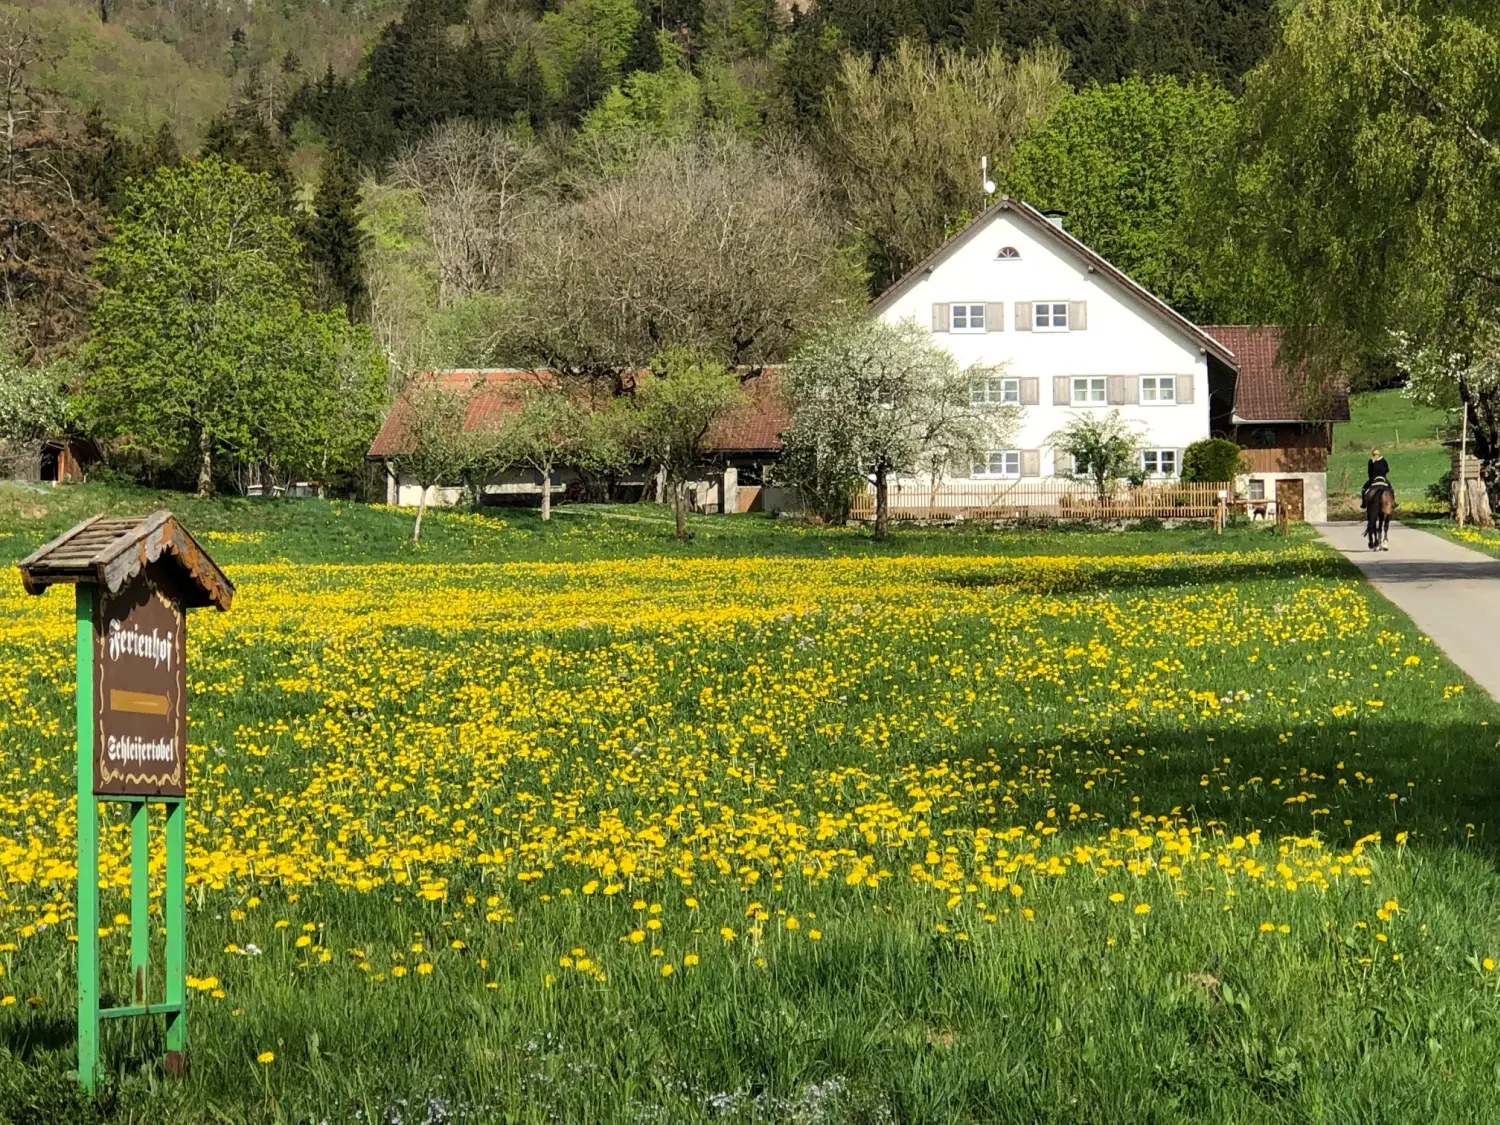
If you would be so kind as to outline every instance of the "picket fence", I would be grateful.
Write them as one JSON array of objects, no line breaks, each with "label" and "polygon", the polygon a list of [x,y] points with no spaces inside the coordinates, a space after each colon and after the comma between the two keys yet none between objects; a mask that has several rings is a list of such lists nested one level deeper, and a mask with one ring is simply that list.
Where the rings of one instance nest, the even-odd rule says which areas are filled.
[{"label": "picket fence", "polygon": [[[1121,486],[1102,502],[1090,486],[1019,482],[1012,484],[913,486],[890,487],[887,507],[891,520],[992,520],[1039,519],[1111,521],[1152,517],[1166,519],[1214,519],[1224,484],[1163,482],[1132,487]],[[875,515],[875,494],[873,487],[856,497],[851,513],[855,519],[872,520]]]}]

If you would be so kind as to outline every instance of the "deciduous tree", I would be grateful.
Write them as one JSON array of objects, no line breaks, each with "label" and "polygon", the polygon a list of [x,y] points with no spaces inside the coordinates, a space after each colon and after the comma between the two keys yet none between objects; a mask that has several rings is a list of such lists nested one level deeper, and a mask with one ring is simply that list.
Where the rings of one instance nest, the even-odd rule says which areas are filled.
[{"label": "deciduous tree", "polygon": [[632,399],[619,417],[627,433],[626,442],[646,464],[664,473],[674,509],[676,538],[689,539],[685,524],[688,484],[704,461],[712,428],[727,412],[746,402],[739,378],[717,360],[701,358],[684,349],[671,349],[653,358],[650,368],[636,380]]},{"label": "deciduous tree", "polygon": [[438,271],[438,304],[445,307],[485,289],[498,287],[521,235],[521,220],[531,192],[537,189],[549,170],[539,148],[528,140],[516,137],[501,127],[459,119],[440,126],[396,161],[391,177],[395,183],[414,190],[424,206],[428,238]]},{"label": "deciduous tree", "polygon": [[1118,481],[1140,475],[1139,453],[1141,440],[1139,428],[1128,420],[1116,409],[1106,413],[1080,412],[1047,439],[1053,448],[1072,457],[1073,474],[1093,482],[1100,503],[1107,501]]},{"label": "deciduous tree", "polygon": [[1186,83],[1169,76],[1146,80],[1134,77],[1110,86],[1093,85],[1063,95],[1044,121],[1038,121],[1018,142],[1000,176],[1007,192],[1043,209],[1067,212],[1067,230],[1190,318],[1206,323],[1215,320],[1199,252],[1190,244],[1187,216],[1202,176],[1205,155],[1217,151],[1234,123],[1234,98],[1205,79]]},{"label": "deciduous tree", "polygon": [[986,205],[979,168],[982,155],[996,167],[1031,123],[1048,112],[1064,90],[1062,53],[1049,47],[1025,51],[1015,62],[999,47],[976,55],[948,49],[933,51],[906,41],[877,68],[868,56],[845,56],[839,84],[828,96],[826,142],[830,172],[856,224],[870,239],[876,288],[884,288],[940,243],[951,229]]},{"label": "deciduous tree", "polygon": [[840,244],[840,227],[822,177],[805,157],[789,149],[755,148],[734,135],[715,134],[648,150],[624,175],[591,186],[579,201],[535,216],[516,267],[516,316],[497,327],[512,358],[573,374],[607,375],[616,380],[667,349],[680,348],[731,367],[764,365],[784,359],[796,338],[837,309],[859,299],[860,277]]},{"label": "deciduous tree", "polygon": [[370,436],[384,385],[384,363],[373,355],[367,334],[352,334],[343,313],[310,314],[300,246],[280,208],[277,190],[269,179],[211,156],[205,160],[161,169],[150,180],[132,187],[116,220],[117,238],[100,254],[101,293],[95,310],[83,404],[97,432],[158,461],[194,466],[200,495],[213,491],[215,460],[279,466],[284,473],[327,472]]},{"label": "deciduous tree", "polygon": [[850,488],[872,479],[876,490],[875,538],[883,539],[889,534],[888,479],[895,473],[925,471],[937,479],[951,464],[966,464],[982,450],[1004,444],[1019,420],[1019,408],[975,405],[970,387],[975,380],[995,376],[995,368],[976,365],[964,369],[923,327],[910,320],[896,324],[863,319],[823,329],[801,346],[786,369],[785,388],[793,413],[790,429],[782,436],[786,455],[783,479],[808,491],[823,514],[846,513]]},{"label": "deciduous tree", "polygon": [[1500,392],[1479,377],[1500,311],[1500,95],[1500,10],[1491,4],[1431,5],[1388,0],[1300,0],[1286,19],[1283,43],[1247,80],[1239,123],[1210,189],[1223,206],[1205,225],[1203,240],[1213,273],[1236,282],[1236,297],[1261,319],[1298,326],[1284,346],[1311,358],[1315,392],[1330,387],[1332,377],[1353,375],[1368,358],[1390,356],[1397,331],[1408,350],[1442,357],[1436,365],[1453,373],[1453,396],[1473,406],[1475,449],[1489,463],[1500,457]]},{"label": "deciduous tree", "polygon": [[455,385],[431,376],[416,380],[395,406],[402,450],[391,458],[391,470],[415,480],[421,491],[411,541],[419,542],[430,490],[442,485],[455,485],[464,480],[475,467],[494,461],[496,444],[493,432],[471,429],[468,422],[472,402],[481,389],[478,381]]}]

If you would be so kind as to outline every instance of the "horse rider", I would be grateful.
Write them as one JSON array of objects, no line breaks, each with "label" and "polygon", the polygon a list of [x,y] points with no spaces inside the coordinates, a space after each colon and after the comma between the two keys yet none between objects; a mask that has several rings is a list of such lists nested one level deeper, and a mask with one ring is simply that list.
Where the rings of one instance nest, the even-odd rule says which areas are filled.
[{"label": "horse rider", "polygon": [[1365,507],[1371,486],[1378,480],[1390,488],[1389,474],[1390,470],[1388,461],[1382,456],[1379,448],[1373,448],[1367,466],[1367,479],[1361,494],[1361,508]]}]

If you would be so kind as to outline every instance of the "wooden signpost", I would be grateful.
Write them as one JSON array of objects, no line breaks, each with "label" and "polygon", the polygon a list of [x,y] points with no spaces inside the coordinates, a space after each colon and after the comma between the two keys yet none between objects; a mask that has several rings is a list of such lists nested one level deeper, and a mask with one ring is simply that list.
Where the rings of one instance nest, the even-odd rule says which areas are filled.
[{"label": "wooden signpost", "polygon": [[[233,599],[233,584],[170,513],[163,510],[143,519],[90,518],[18,563],[27,592],[38,595],[56,583],[76,587],[78,884],[77,925],[78,1001],[78,1081],[93,1091],[100,1069],[101,1020],[158,1014],[166,1017],[165,1066],[170,1073],[183,1074],[187,1065],[185,964],[186,648],[186,609],[210,605],[227,611]],[[130,900],[131,980],[129,1003],[101,1008],[99,949],[99,802],[126,802],[131,826]],[[149,892],[149,804],[165,805],[166,873],[164,897],[165,960],[162,1000],[151,1000]]]}]

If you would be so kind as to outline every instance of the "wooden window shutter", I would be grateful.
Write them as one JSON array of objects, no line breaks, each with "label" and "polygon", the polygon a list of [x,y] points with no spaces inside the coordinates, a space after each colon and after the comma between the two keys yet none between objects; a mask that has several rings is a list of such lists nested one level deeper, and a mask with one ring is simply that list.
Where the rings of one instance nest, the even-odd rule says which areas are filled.
[{"label": "wooden window shutter", "polygon": [[985,303],[985,323],[987,332],[1000,332],[1004,331],[1003,314],[1003,303],[999,302]]},{"label": "wooden window shutter", "polygon": [[1075,302],[1069,302],[1068,310],[1068,327],[1070,331],[1081,331],[1087,329],[1087,304],[1084,300]]},{"label": "wooden window shutter", "polygon": [[1176,402],[1180,404],[1193,404],[1195,400],[1195,380],[1193,374],[1176,375]]},{"label": "wooden window shutter", "polygon": [[1033,328],[1033,302],[1018,302],[1014,303],[1015,313],[1015,330],[1019,332],[1030,332]]},{"label": "wooden window shutter", "polygon": [[1055,375],[1053,379],[1053,405],[1067,405],[1070,401],[1070,377],[1065,375]]},{"label": "wooden window shutter", "polygon": [[949,331],[950,323],[950,305],[946,303],[933,303],[932,308],[931,330],[936,333]]},{"label": "wooden window shutter", "polygon": [[1021,450],[1021,477],[1040,477],[1041,450]]},{"label": "wooden window shutter", "polygon": [[1054,449],[1054,474],[1058,476],[1066,476],[1071,474],[1072,466],[1071,455],[1064,449]]},{"label": "wooden window shutter", "polygon": [[1126,405],[1139,403],[1139,376],[1112,375],[1107,378],[1107,400],[1110,405]]},{"label": "wooden window shutter", "polygon": [[1039,405],[1040,387],[1040,377],[1021,377],[1020,382],[1020,404],[1024,406],[1034,406]]}]

